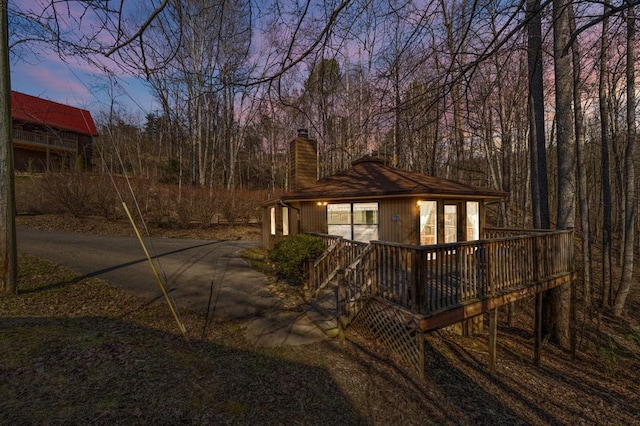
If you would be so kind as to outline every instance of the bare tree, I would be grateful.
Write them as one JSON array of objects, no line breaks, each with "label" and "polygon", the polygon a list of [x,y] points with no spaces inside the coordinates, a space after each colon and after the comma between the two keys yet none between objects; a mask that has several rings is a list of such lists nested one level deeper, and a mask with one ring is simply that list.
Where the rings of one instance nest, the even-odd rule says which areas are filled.
[{"label": "bare tree", "polygon": [[[592,265],[591,261],[592,249],[591,245],[590,212],[588,200],[588,192],[586,168],[584,116],[582,105],[582,90],[581,55],[579,43],[576,40],[571,46],[573,70],[573,91],[574,121],[576,141],[577,172],[579,185],[578,190],[580,220],[582,235],[582,252],[583,292],[584,304],[589,308],[591,304],[592,283],[591,274]],[[572,33],[575,32],[576,23],[573,8],[570,8],[570,27]]]},{"label": "bare tree", "polygon": [[635,174],[635,168],[636,120],[635,49],[635,6],[631,4],[627,10],[626,64],[626,104],[627,136],[624,167],[624,195],[623,254],[622,279],[614,300],[613,309],[613,314],[620,317],[633,281],[635,225],[635,193],[636,189]]},{"label": "bare tree", "polygon": [[[576,183],[575,144],[573,114],[573,87],[570,48],[570,9],[572,5],[570,0],[553,0],[554,53],[554,64],[556,111],[557,164],[558,172],[557,211],[557,229],[573,229],[575,221],[575,201],[577,192]],[[547,330],[553,340],[563,347],[570,347],[570,328],[571,286],[566,284],[550,291],[551,295],[551,305],[550,314],[547,318]]]},{"label": "bare tree", "polygon": [[608,92],[609,44],[609,0],[604,0],[603,7],[601,46],[600,53],[599,96],[600,129],[602,165],[601,178],[603,206],[602,233],[602,279],[601,306],[609,306],[612,302],[612,221],[611,212],[612,208],[610,174],[609,140],[610,130],[609,120],[610,112],[608,106]]},{"label": "bare tree", "polygon": [[550,225],[548,198],[548,191],[544,112],[544,100],[542,46],[542,29],[541,6],[539,0],[527,0],[527,6],[528,24],[527,28],[528,34],[528,45],[529,93],[529,143],[531,168],[531,191],[534,228],[549,229]]}]

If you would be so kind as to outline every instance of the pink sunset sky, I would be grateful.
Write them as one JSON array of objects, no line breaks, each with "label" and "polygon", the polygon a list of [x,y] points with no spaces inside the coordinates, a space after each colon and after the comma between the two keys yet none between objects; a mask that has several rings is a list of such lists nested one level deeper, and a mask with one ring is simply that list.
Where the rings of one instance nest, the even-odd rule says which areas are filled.
[{"label": "pink sunset sky", "polygon": [[[146,114],[158,108],[142,80],[123,73],[111,60],[105,57],[95,57],[91,60],[112,71],[109,75],[99,67],[79,58],[66,58],[65,62],[52,50],[47,50],[47,45],[40,45],[33,49],[26,49],[15,55],[12,49],[11,64],[11,84],[12,90],[87,109],[95,114],[107,110],[113,98],[120,108],[134,117],[139,116],[142,120]],[[52,3],[42,0],[20,0],[19,9],[23,12],[32,12],[37,15]],[[69,3],[71,8],[60,13],[60,22],[63,29],[69,29],[74,22],[68,23],[63,20],[68,12],[72,14],[82,12],[73,10],[73,3]],[[75,32],[82,32],[82,28],[76,28]]]},{"label": "pink sunset sky", "polygon": [[[55,57],[41,59],[39,63],[35,64],[23,62],[11,63],[11,84],[12,90],[87,109],[95,113],[99,111],[108,109],[110,101],[109,77],[97,69],[89,70],[72,63],[66,63]],[[115,101],[131,114],[143,116],[148,113],[154,111],[157,107],[149,91],[140,79],[120,74],[116,79],[116,87],[112,89],[115,94]]]}]

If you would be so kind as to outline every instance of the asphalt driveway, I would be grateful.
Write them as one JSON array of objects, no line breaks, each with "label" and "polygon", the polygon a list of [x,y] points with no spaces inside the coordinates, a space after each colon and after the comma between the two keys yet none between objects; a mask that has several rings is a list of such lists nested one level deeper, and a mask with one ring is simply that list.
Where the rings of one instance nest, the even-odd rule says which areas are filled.
[{"label": "asphalt driveway", "polygon": [[[276,346],[286,344],[303,344],[324,338],[324,334],[310,322],[306,315],[282,312],[280,300],[271,294],[265,287],[267,282],[264,275],[252,269],[239,255],[240,250],[259,244],[255,242],[237,241],[209,241],[205,240],[152,238],[146,240],[148,249],[154,260],[171,296],[179,308],[186,308],[205,313],[211,318],[242,321],[247,327],[247,337],[260,346]],[[151,268],[137,239],[132,237],[100,236],[61,232],[47,232],[23,229],[18,229],[18,251],[36,256],[64,266],[81,274],[85,277],[97,277],[133,293],[149,299],[160,298],[162,294],[154,277]]]}]

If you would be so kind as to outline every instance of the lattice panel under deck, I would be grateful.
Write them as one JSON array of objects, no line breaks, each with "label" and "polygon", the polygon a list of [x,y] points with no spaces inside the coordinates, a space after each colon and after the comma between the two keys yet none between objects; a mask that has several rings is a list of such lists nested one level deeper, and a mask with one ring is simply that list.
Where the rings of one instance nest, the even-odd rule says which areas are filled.
[{"label": "lattice panel under deck", "polygon": [[419,340],[424,337],[419,331],[415,319],[389,304],[371,297],[349,327],[361,335],[370,335],[381,342],[388,348],[399,356],[412,367],[421,372],[423,368],[424,358],[420,351],[425,349]]}]

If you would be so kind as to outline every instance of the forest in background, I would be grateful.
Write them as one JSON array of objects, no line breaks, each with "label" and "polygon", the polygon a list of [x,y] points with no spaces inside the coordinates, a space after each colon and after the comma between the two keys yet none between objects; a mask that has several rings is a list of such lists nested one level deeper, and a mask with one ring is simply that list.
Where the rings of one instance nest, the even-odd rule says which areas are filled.
[{"label": "forest in background", "polygon": [[145,78],[161,109],[144,117],[144,125],[114,97],[97,119],[100,132],[96,169],[184,185],[232,189],[286,189],[288,145],[297,128],[307,128],[318,143],[318,178],[346,169],[354,159],[376,152],[397,167],[506,191],[511,197],[500,208],[498,224],[511,227],[575,227],[582,247],[582,297],[590,307],[593,293],[599,307],[615,306],[619,315],[632,283],[634,251],[638,251],[636,202],[637,182],[635,67],[636,34],[635,1],[467,1],[463,0],[294,2],[157,0],[134,9],[113,9],[102,2],[41,2],[41,10],[9,2],[11,60],[24,60],[53,45],[61,57],[83,57],[94,66],[106,67],[97,57],[112,59],[122,71]]}]

